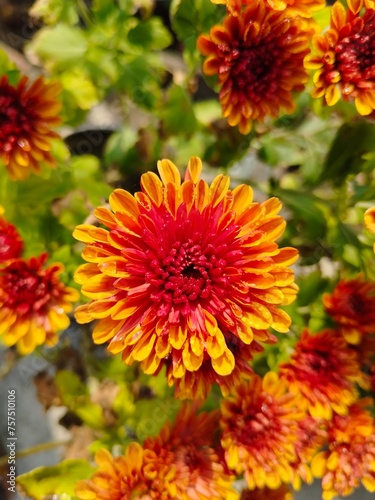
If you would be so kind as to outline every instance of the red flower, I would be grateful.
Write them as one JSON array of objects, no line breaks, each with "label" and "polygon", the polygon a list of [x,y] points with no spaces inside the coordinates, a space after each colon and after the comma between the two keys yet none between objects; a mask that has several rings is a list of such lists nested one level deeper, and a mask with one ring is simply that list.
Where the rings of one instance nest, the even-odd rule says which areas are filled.
[{"label": "red flower", "polygon": [[358,395],[355,382],[363,382],[364,378],[361,371],[357,353],[352,350],[339,332],[327,329],[312,336],[306,329],[302,334],[294,349],[290,362],[282,364],[280,368],[280,376],[287,381],[291,391],[301,395],[310,413],[314,417],[328,420],[332,418],[332,412],[334,411],[340,414],[345,414],[349,405],[357,399]]},{"label": "red flower", "polygon": [[50,129],[60,124],[61,120],[56,116],[62,105],[56,98],[60,91],[61,87],[59,83],[45,83],[42,76],[35,80],[31,86],[27,89],[28,78],[23,76],[16,88],[9,84],[7,76],[3,76],[0,81],[0,154],[12,179],[18,180],[27,178],[31,172],[39,174],[41,169],[41,162],[53,166],[55,161],[50,152],[52,146],[51,140],[60,136]]},{"label": "red flower", "polygon": [[203,65],[203,72],[207,75],[217,75],[220,88],[219,96],[222,107],[223,116],[228,118],[228,123],[233,126],[238,125],[240,132],[246,134],[250,132],[254,120],[263,121],[266,116],[277,117],[282,109],[291,114],[295,108],[292,93],[302,91],[309,78],[302,62],[309,51],[309,42],[312,32],[305,21],[297,16],[288,16],[286,12],[272,10],[263,0],[255,0],[235,15],[228,13],[222,24],[211,28],[209,36],[201,35],[197,43],[198,50],[207,57]]},{"label": "red flower", "polygon": [[288,391],[286,382],[279,379],[276,373],[268,372],[263,380],[257,375],[253,375],[250,381],[244,381],[239,385],[233,388],[232,395],[222,401],[221,406],[222,415],[221,420],[222,436],[221,443],[225,453],[225,457],[228,467],[238,474],[244,473],[244,477],[250,490],[267,487],[271,489],[277,489],[284,483],[290,483],[293,476],[291,465],[297,460],[296,446],[298,423],[305,415],[298,407],[298,397]]},{"label": "red flower", "polygon": [[168,160],[159,161],[158,166],[162,181],[153,173],[144,174],[141,179],[142,191],[133,196],[122,190],[117,190],[109,197],[112,211],[102,208],[95,210],[96,216],[109,230],[87,225],[77,226],[74,236],[87,244],[82,256],[89,262],[78,269],[74,278],[82,285],[82,293],[92,299],[90,303],[76,309],[78,322],[88,322],[95,318],[100,320],[93,333],[95,343],[110,341],[109,350],[114,353],[121,352],[125,363],[130,365],[139,360],[145,373],[154,374],[166,365],[169,384],[177,383],[176,397],[206,397],[213,381],[222,385],[225,392],[230,384],[239,380],[240,372],[249,373],[248,362],[251,358],[251,350],[259,351],[259,342],[271,342],[276,339],[269,331],[270,326],[281,333],[289,330],[290,317],[278,307],[292,302],[297,292],[293,272],[288,266],[297,259],[297,251],[292,248],[279,249],[275,241],[283,232],[286,222],[277,214],[282,205],[275,197],[261,204],[252,202],[252,189],[242,184],[229,191],[229,177],[219,175],[210,186],[200,178],[202,166],[199,158],[191,158],[182,184],[178,169]]},{"label": "red flower", "polygon": [[253,490],[246,490],[242,491],[241,495],[240,500],[293,500],[293,495],[290,489],[287,485],[283,484],[278,489],[272,489],[267,487],[261,488],[262,489],[257,488]]},{"label": "red flower", "polygon": [[375,492],[375,433],[374,418],[366,407],[374,404],[371,398],[365,398],[352,405],[346,416],[335,415],[329,425],[328,450],[322,452],[315,456],[312,463],[312,470],[314,477],[322,478],[323,500],[330,500],[337,496],[348,496],[362,484],[370,492]]},{"label": "red flower", "polygon": [[[375,18],[374,3],[361,0],[349,0],[347,9],[338,1],[332,6],[330,28],[322,35],[318,35],[313,38],[313,47],[312,54],[307,56],[304,63],[307,69],[315,70],[314,81],[315,88],[312,94],[315,98],[324,97],[325,102],[330,106],[336,104],[341,97],[346,101],[353,99],[358,112],[362,115],[369,115],[375,108],[375,62],[373,58],[373,53],[375,49]],[[368,4],[372,4],[369,9]]]},{"label": "red flower", "polygon": [[323,303],[328,313],[337,323],[341,331],[348,343],[355,344],[359,344],[363,336],[370,334],[375,333],[375,284],[369,281],[365,281],[361,275],[354,279],[348,280],[341,280],[331,294],[323,294]]},{"label": "red flower", "polygon": [[23,241],[17,230],[15,226],[10,223],[2,216],[3,210],[0,205],[0,265],[5,262],[11,259],[17,258],[21,256],[23,249]]},{"label": "red flower", "polygon": [[39,345],[45,344],[49,346],[57,343],[57,332],[68,327],[69,319],[66,313],[72,311],[72,302],[78,300],[79,295],[76,290],[66,287],[60,281],[58,276],[64,268],[61,264],[54,264],[44,269],[48,254],[44,254],[39,257],[34,257],[29,260],[15,259],[10,261],[0,269],[0,333],[5,344],[9,346],[16,344],[20,354],[29,354]]}]

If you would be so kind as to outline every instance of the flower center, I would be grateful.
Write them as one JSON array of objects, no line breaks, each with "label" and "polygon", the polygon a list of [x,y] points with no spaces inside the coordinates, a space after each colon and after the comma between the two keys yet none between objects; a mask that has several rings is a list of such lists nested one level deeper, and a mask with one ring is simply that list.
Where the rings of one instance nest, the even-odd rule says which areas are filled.
[{"label": "flower center", "polygon": [[206,299],[210,297],[212,289],[214,277],[221,275],[226,262],[222,259],[218,259],[213,255],[209,256],[204,253],[200,244],[194,243],[191,239],[183,243],[179,241],[174,243],[168,254],[163,258],[154,259],[151,263],[152,272],[146,273],[146,281],[158,288],[151,295],[151,299],[156,302],[162,301],[176,305],[183,305],[201,299]]},{"label": "flower center", "polygon": [[361,81],[375,78],[375,16],[372,14],[364,26],[360,33],[356,33],[343,39],[336,47],[336,54],[337,68],[341,75],[342,81],[356,83]]},{"label": "flower center", "polygon": [[36,274],[28,269],[24,269],[14,268],[3,274],[2,286],[6,297],[6,306],[20,314],[25,314],[32,311],[38,311],[43,310],[43,308],[50,298],[51,287],[49,282],[43,277]]},{"label": "flower center", "polygon": [[22,103],[13,95],[0,87],[0,150],[7,152],[12,151],[14,143],[20,140],[27,141],[21,138],[25,135],[32,131],[33,119],[32,103]]}]

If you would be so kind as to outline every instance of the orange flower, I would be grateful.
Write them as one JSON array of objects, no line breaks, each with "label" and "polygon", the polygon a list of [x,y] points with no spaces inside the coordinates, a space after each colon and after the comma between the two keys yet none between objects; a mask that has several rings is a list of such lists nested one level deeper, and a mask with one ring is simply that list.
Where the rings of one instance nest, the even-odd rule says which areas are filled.
[{"label": "orange flower", "polygon": [[250,490],[266,488],[277,489],[284,483],[289,483],[292,478],[291,464],[297,459],[295,445],[297,438],[298,421],[306,415],[298,407],[298,398],[293,394],[288,392],[286,382],[279,379],[276,373],[268,371],[263,380],[257,375],[253,375],[250,381],[244,381],[238,386],[233,389],[233,394],[222,401],[221,406],[222,447],[225,451],[225,458],[229,468],[234,470],[238,474],[244,473],[244,477]]},{"label": "orange flower", "polygon": [[367,7],[368,3],[361,0],[348,0],[347,12],[344,6],[338,1],[332,6],[330,28],[324,35],[314,36],[312,53],[305,58],[305,68],[315,70],[313,97],[318,98],[324,97],[325,102],[330,106],[336,104],[340,98],[345,100],[354,99],[357,111],[362,115],[369,115],[375,108],[375,65],[371,55],[375,46],[375,11]]},{"label": "orange flower", "polygon": [[336,496],[348,496],[361,484],[370,492],[375,492],[375,431],[374,420],[367,406],[373,405],[371,398],[365,398],[352,405],[349,409],[348,415],[344,416],[335,415],[329,426],[328,450],[322,452],[315,456],[312,463],[312,470],[314,477],[322,478],[323,500],[330,500]]},{"label": "orange flower", "polygon": [[39,257],[34,257],[29,260],[15,259],[10,261],[0,269],[0,334],[5,344],[9,346],[16,344],[20,353],[24,355],[31,353],[36,346],[44,344],[51,346],[57,342],[57,332],[67,328],[69,324],[69,319],[66,313],[72,310],[72,301],[78,300],[79,295],[76,290],[64,286],[59,280],[58,276],[64,268],[61,264],[53,264],[48,268],[43,267],[47,259],[47,254],[43,254]]},{"label": "orange flower", "polygon": [[226,473],[211,445],[214,434],[218,426],[218,412],[194,414],[195,407],[190,408],[183,406],[173,426],[168,423],[163,428],[159,436],[147,439],[142,447],[136,443],[131,443],[127,449],[125,456],[113,458],[109,452],[102,450],[97,454],[98,469],[90,480],[80,481],[77,485],[75,493],[80,500],[119,500],[136,498],[140,500],[168,500],[174,498],[180,500],[220,500],[224,499],[237,500],[239,495],[231,488],[231,478]]},{"label": "orange flower", "polygon": [[363,375],[361,371],[357,353],[350,348],[340,333],[333,330],[326,329],[319,333],[311,335],[306,329],[302,334],[294,349],[290,362],[280,365],[280,376],[288,382],[291,391],[298,393],[302,396],[311,416],[331,420],[333,410],[339,414],[346,414],[348,406],[354,402],[358,396],[355,382],[363,382]]},{"label": "orange flower", "polygon": [[[202,165],[198,158],[191,158],[183,184],[176,165],[167,160],[159,161],[158,166],[162,181],[153,173],[143,174],[141,181],[142,191],[134,196],[123,190],[116,190],[110,197],[111,210],[104,208],[96,209],[95,215],[109,230],[87,225],[77,226],[73,236],[87,244],[82,256],[89,262],[79,268],[74,278],[82,285],[82,293],[93,300],[76,309],[76,318],[80,323],[100,319],[92,336],[97,344],[110,341],[109,350],[113,353],[122,352],[124,362],[129,365],[139,360],[145,373],[156,374],[164,364],[167,368],[169,385],[178,382],[180,397],[206,397],[214,377],[219,384],[234,371],[233,380],[237,380],[236,359],[239,367],[245,366],[244,356],[251,356],[247,348],[255,341],[272,342],[275,338],[267,329],[271,327],[280,332],[288,332],[290,317],[278,307],[292,302],[296,294],[293,272],[288,266],[297,259],[297,251],[292,248],[279,249],[274,240],[282,234],[286,222],[277,214],[282,205],[275,197],[260,204],[252,202],[252,189],[243,184],[230,191],[228,176],[217,176],[210,186],[200,178]],[[240,339],[242,343],[236,344],[233,337]],[[259,344],[254,344],[254,350],[259,350]]]},{"label": "orange flower", "polygon": [[[366,211],[364,215],[364,222],[366,227],[371,233],[375,233],[375,207],[372,207],[367,210]],[[375,242],[373,248],[375,253]]]},{"label": "orange flower", "polygon": [[236,15],[227,14],[222,25],[214,26],[211,30],[209,36],[201,35],[197,43],[198,50],[207,57],[203,65],[203,72],[207,75],[217,75],[220,88],[219,98],[222,106],[223,116],[228,118],[228,123],[232,126],[238,126],[241,133],[246,134],[250,131],[254,120],[263,121],[266,116],[277,117],[282,109],[291,114],[295,109],[292,93],[302,91],[309,78],[303,64],[304,57],[309,53],[309,42],[312,32],[304,20],[296,16],[288,17],[286,13],[273,10],[261,0],[254,0]]},{"label": "orange flower", "polygon": [[18,258],[22,254],[23,248],[23,241],[17,230],[15,226],[10,223],[2,216],[4,212],[3,207],[0,206],[0,265],[5,262],[11,259]]},{"label": "orange flower", "polygon": [[[269,7],[277,11],[287,11],[289,16],[295,16],[299,15],[308,18],[310,18],[315,11],[320,10],[325,6],[325,0],[265,0]],[[241,10],[243,5],[250,5],[253,0],[211,0],[212,3],[217,4],[222,4],[226,5],[228,11],[234,15],[237,15]]]},{"label": "orange flower", "polygon": [[241,495],[240,500],[293,500],[293,495],[290,489],[287,485],[283,484],[277,489],[271,489],[267,487],[261,489],[257,488],[253,490],[246,490],[242,491]]},{"label": "orange flower", "polygon": [[375,333],[375,284],[371,282],[363,280],[363,277],[360,275],[354,279],[348,280],[341,280],[332,293],[323,295],[323,303],[328,313],[337,323],[341,332],[347,341],[352,344],[359,344],[364,335]]},{"label": "orange flower", "polygon": [[16,87],[9,84],[6,75],[0,79],[0,107],[1,111],[0,130],[0,156],[3,160],[11,178],[17,180],[28,178],[30,171],[39,175],[42,162],[54,167],[55,161],[50,152],[51,148],[51,140],[60,136],[50,129],[60,124],[61,120],[56,116],[62,105],[56,98],[60,91],[61,87],[59,83],[45,83],[42,77],[37,78],[31,86],[27,89],[28,79],[24,75]]}]

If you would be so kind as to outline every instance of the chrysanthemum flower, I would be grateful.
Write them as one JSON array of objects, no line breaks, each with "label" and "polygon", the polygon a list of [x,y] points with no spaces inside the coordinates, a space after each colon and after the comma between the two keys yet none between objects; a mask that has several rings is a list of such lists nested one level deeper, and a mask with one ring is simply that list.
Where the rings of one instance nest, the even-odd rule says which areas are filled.
[{"label": "chrysanthemum flower", "polygon": [[[283,11],[287,10],[289,16],[294,16],[299,15],[308,18],[310,18],[315,11],[322,9],[325,5],[325,0],[265,0],[266,3],[272,8],[277,11]],[[241,12],[242,6],[251,4],[253,0],[211,0],[212,3],[217,4],[222,4],[226,5],[228,11],[233,14],[236,15]]]},{"label": "chrysanthemum flower", "polygon": [[291,391],[298,393],[302,396],[311,416],[331,420],[333,410],[339,414],[345,414],[349,405],[353,403],[358,397],[355,382],[364,383],[364,377],[361,371],[357,353],[348,346],[346,341],[338,331],[326,329],[319,333],[312,335],[306,330],[302,332],[301,337],[295,346],[290,362],[280,365],[280,376],[287,380]]},{"label": "chrysanthemum flower", "polygon": [[196,413],[197,404],[192,406],[184,405],[181,409],[174,424],[167,423],[161,431],[159,436],[146,439],[143,446],[146,450],[150,450],[159,457],[166,453],[172,454],[171,467],[177,471],[174,483],[176,488],[175,498],[184,500],[192,499],[196,500],[238,498],[231,485],[234,478],[227,475],[225,469],[213,447],[213,443],[215,435],[219,429],[219,411]]},{"label": "chrysanthemum flower", "polygon": [[23,249],[23,241],[17,230],[15,226],[7,221],[3,216],[4,210],[0,205],[0,265],[5,262],[11,259],[17,258],[21,256]]},{"label": "chrysanthemum flower", "polygon": [[266,487],[261,489],[257,488],[253,490],[246,490],[242,491],[241,495],[240,500],[293,500],[293,495],[290,489],[287,485],[283,484],[277,489],[273,489]]},{"label": "chrysanthemum flower", "polygon": [[54,345],[57,341],[57,332],[68,327],[69,319],[66,313],[72,311],[72,303],[80,298],[77,291],[64,285],[58,278],[63,269],[63,265],[55,263],[44,269],[48,254],[43,254],[39,257],[34,257],[28,260],[16,259],[10,261],[0,269],[0,334],[4,343],[9,346],[17,344],[19,352],[25,355],[31,353],[36,346],[44,344],[48,346]]},{"label": "chrysanthemum flower", "polygon": [[302,481],[308,484],[313,483],[313,477],[310,466],[313,457],[323,448],[327,441],[327,435],[326,422],[321,419],[315,419],[309,415],[298,422],[297,435],[297,439],[295,444],[296,456],[296,460],[291,464],[293,473],[293,477],[291,483],[295,491],[296,490],[300,490]]},{"label": "chrysanthemum flower", "polygon": [[[370,232],[375,233],[375,207],[372,207],[367,210],[366,211],[364,215],[364,222],[366,227]],[[375,242],[373,248],[375,253]]]},{"label": "chrysanthemum flower", "polygon": [[347,101],[353,98],[357,111],[362,115],[369,115],[375,108],[375,62],[372,55],[375,48],[375,11],[367,7],[367,3],[362,0],[349,0],[347,9],[338,1],[332,6],[330,29],[322,35],[318,35],[313,38],[313,49],[311,54],[305,58],[305,68],[315,71],[313,80],[315,87],[312,94],[315,98],[324,97],[325,102],[330,106],[336,104],[341,98]]},{"label": "chrysanthemum flower", "polygon": [[288,391],[286,382],[279,379],[276,373],[268,371],[263,380],[257,375],[253,375],[249,381],[244,381],[238,386],[233,388],[233,394],[222,401],[221,406],[222,415],[221,419],[222,437],[221,442],[228,467],[240,475],[242,472],[250,490],[267,487],[276,490],[284,483],[290,483],[293,475],[291,465],[297,458],[295,446],[297,438],[298,421],[305,416],[304,412],[298,408],[298,397]]},{"label": "chrysanthemum flower", "polygon": [[344,416],[335,415],[329,425],[328,450],[321,452],[313,458],[312,469],[314,477],[322,478],[323,500],[330,500],[337,496],[348,496],[362,484],[369,492],[375,492],[375,432],[374,419],[366,407],[374,404],[371,398],[365,398],[352,405],[349,409],[348,415]]},{"label": "chrysanthemum flower", "polygon": [[[278,307],[292,302],[296,294],[293,272],[288,266],[297,259],[297,251],[292,248],[279,249],[275,241],[284,231],[285,221],[277,214],[282,205],[275,197],[260,204],[252,202],[252,189],[244,184],[229,191],[229,177],[220,175],[209,185],[199,178],[202,166],[199,158],[191,158],[183,184],[177,167],[167,160],[159,161],[158,166],[162,181],[153,173],[144,174],[141,180],[142,192],[133,195],[118,189],[110,197],[111,210],[104,208],[97,209],[94,214],[109,230],[87,225],[77,226],[73,236],[87,244],[82,256],[89,262],[79,268],[74,278],[82,285],[82,293],[93,300],[75,310],[78,322],[100,321],[94,329],[93,338],[96,343],[110,342],[108,349],[113,353],[121,352],[126,365],[141,360],[143,371],[153,375],[166,364],[170,386],[177,380],[182,397],[206,397],[212,382],[204,378],[207,373],[217,376],[217,383],[234,372],[237,360],[239,368],[244,365],[244,356],[251,355],[244,345],[251,346],[253,341],[272,342],[275,338],[267,329],[271,327],[280,332],[288,332],[290,317]],[[242,340],[240,344],[234,343],[234,337]]]},{"label": "chrysanthemum flower", "polygon": [[97,453],[98,469],[90,480],[80,481],[77,485],[75,494],[82,500],[119,500],[135,498],[142,500],[167,500],[171,499],[182,500],[236,500],[239,495],[231,488],[231,478],[225,472],[212,447],[213,436],[218,426],[218,412],[194,414],[194,409],[183,406],[174,425],[168,423],[163,428],[159,436],[147,438],[142,447],[136,443],[130,443],[125,455],[114,458],[109,452],[102,450]]},{"label": "chrysanthemum flower", "polygon": [[50,152],[52,146],[50,141],[60,136],[50,129],[60,124],[61,120],[57,115],[61,107],[61,103],[56,99],[61,89],[60,83],[45,83],[42,77],[37,78],[28,88],[28,78],[23,76],[16,87],[9,84],[7,77],[3,76],[0,80],[0,108],[1,112],[0,127],[0,156],[3,160],[11,178],[17,180],[27,178],[31,172],[40,173],[42,163],[54,166],[55,161]]},{"label": "chrysanthemum flower", "polygon": [[360,275],[352,280],[341,280],[331,294],[323,294],[323,303],[329,315],[335,320],[338,325],[340,330],[347,341],[352,344],[359,344],[364,335],[375,333],[375,284],[366,280]]},{"label": "chrysanthemum flower", "polygon": [[203,72],[207,75],[217,75],[220,88],[219,98],[221,103],[223,115],[231,126],[238,126],[241,133],[246,134],[250,131],[254,120],[263,121],[266,116],[277,117],[283,109],[290,114],[295,108],[292,92],[302,91],[308,78],[303,62],[304,58],[309,52],[309,43],[312,33],[305,21],[297,16],[288,17],[285,12],[272,10],[263,0],[254,0],[236,15],[229,13],[225,18],[222,25],[216,25],[211,30],[209,36],[201,35],[197,42],[198,49],[206,58],[203,65]]}]

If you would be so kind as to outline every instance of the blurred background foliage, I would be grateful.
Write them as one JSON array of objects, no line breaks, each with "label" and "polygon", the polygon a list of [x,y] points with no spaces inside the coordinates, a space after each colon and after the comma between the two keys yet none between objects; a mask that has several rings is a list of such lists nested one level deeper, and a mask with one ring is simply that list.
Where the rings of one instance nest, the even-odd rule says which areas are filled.
[{"label": "blurred background foliage", "polygon": [[[288,225],[279,245],[298,247],[301,256],[295,268],[300,292],[295,303],[287,307],[293,321],[290,335],[279,335],[279,343],[270,347],[254,361],[256,370],[261,374],[287,359],[302,328],[306,326],[316,331],[329,324],[321,299],[323,293],[332,290],[339,277],[356,276],[360,271],[369,279],[375,279],[373,237],[363,227],[363,212],[374,203],[375,128],[372,117],[359,117],[352,103],[341,102],[328,109],[310,97],[310,84],[297,99],[297,110],[291,115],[256,125],[248,136],[243,136],[222,117],[213,79],[201,75],[202,58],[196,50],[196,38],[224,18],[225,8],[205,0],[38,0],[34,2],[0,2],[1,32],[0,73],[8,75],[14,85],[24,72],[32,78],[40,74],[62,83],[62,140],[55,142],[53,153],[57,160],[57,168],[18,182],[10,181],[4,166],[0,167],[0,204],[5,207],[7,219],[16,225],[25,241],[26,257],[48,251],[51,262],[60,261],[65,265],[64,281],[74,288],[73,273],[81,261],[81,246],[71,237],[74,226],[91,220],[94,207],[106,204],[111,191],[120,186],[132,192],[138,191],[140,174],[155,169],[158,158],[169,158],[183,170],[190,156],[199,156],[204,160],[206,180],[223,171],[231,176],[232,184],[249,183],[255,189],[257,202],[275,195],[281,199]],[[92,429],[90,452],[102,446],[125,445],[136,437],[141,440],[150,434],[156,434],[165,421],[173,418],[179,406],[166,382],[164,373],[150,379],[133,367],[124,366],[119,357],[108,358],[103,348],[93,347],[85,331],[79,343],[81,373],[62,360],[71,343],[70,335],[62,336],[58,351],[40,349],[40,354],[56,364],[58,371],[53,383],[57,400],[67,407],[67,416],[76,425]],[[58,472],[54,471],[24,476],[20,483],[33,498],[41,498],[51,490],[50,481]],[[84,462],[79,460],[58,470],[65,484],[73,484]],[[328,25],[330,10],[329,6],[314,16],[322,28]],[[205,406],[215,407],[220,396],[215,388]],[[158,415],[157,426],[140,425],[151,414]],[[108,397],[95,400],[95,395],[101,388]],[[113,390],[102,386],[109,378]]]}]

